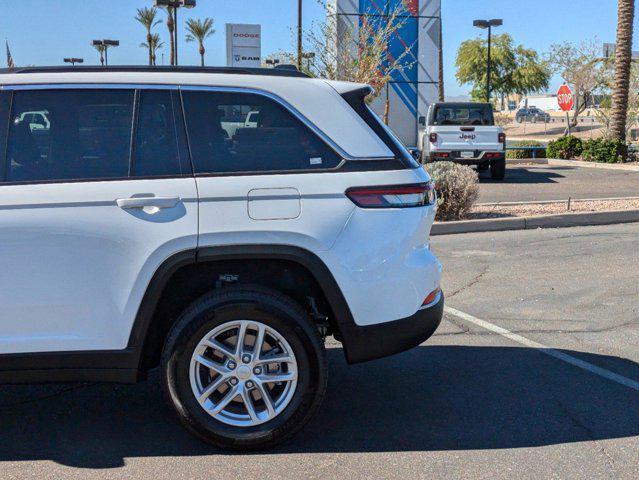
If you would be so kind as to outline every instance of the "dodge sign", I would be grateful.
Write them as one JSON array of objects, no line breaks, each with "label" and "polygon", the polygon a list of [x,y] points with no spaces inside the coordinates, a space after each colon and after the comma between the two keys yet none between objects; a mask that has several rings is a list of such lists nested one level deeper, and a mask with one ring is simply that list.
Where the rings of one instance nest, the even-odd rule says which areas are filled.
[{"label": "dodge sign", "polygon": [[226,24],[227,62],[227,66],[234,67],[261,67],[261,25],[233,24]]}]

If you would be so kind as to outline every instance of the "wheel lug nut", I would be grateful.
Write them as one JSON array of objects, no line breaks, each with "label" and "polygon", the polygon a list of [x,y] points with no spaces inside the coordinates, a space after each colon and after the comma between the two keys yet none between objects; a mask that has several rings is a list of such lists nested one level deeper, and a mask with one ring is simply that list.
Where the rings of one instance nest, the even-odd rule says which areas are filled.
[{"label": "wheel lug nut", "polygon": [[246,387],[249,388],[253,388],[253,386],[254,386],[252,381],[247,381],[246,383]]},{"label": "wheel lug nut", "polygon": [[230,370],[232,370],[236,368],[236,363],[231,361],[231,362],[227,363],[229,364],[227,365]]},{"label": "wheel lug nut", "polygon": [[248,363],[252,360],[251,359],[250,355],[246,355],[242,356],[242,360],[244,363]]},{"label": "wheel lug nut", "polygon": [[262,369],[259,367],[255,367],[254,370],[254,374],[259,375],[262,373]]},{"label": "wheel lug nut", "polygon": [[234,386],[238,384],[238,379],[234,377],[230,379],[230,384]]}]

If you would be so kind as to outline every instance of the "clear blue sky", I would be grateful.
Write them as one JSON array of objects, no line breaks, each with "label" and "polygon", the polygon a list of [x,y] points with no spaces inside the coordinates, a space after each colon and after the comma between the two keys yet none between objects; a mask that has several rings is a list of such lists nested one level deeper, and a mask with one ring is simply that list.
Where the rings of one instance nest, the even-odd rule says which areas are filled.
[{"label": "clear blue sky", "polygon": [[[146,60],[145,51],[138,46],[144,39],[144,30],[133,19],[137,7],[153,4],[151,0],[4,0],[5,4],[0,19],[0,34],[8,39],[16,65],[49,65],[60,64],[64,56],[84,57],[86,63],[98,63],[98,55],[88,44],[94,38],[114,38],[121,40],[121,47],[111,50],[110,59],[111,64],[143,64]],[[469,88],[459,86],[454,78],[454,57],[461,41],[481,34],[471,26],[473,18],[504,18],[504,25],[498,31],[511,33],[516,42],[544,53],[552,43],[564,41],[579,41],[596,37],[601,42],[614,42],[616,25],[616,0],[442,0],[444,20],[444,55],[447,95],[465,94]],[[189,16],[214,17],[217,32],[207,43],[207,65],[223,65],[225,61],[224,23],[261,23],[263,30],[263,55],[283,49],[291,50],[294,43],[293,29],[296,23],[296,0],[199,0],[195,10],[181,10],[181,23]],[[305,25],[322,19],[325,13],[316,0],[304,0]],[[181,64],[196,64],[198,60],[196,45],[184,43],[184,35],[180,35],[182,41],[179,45]],[[635,24],[635,49],[639,51],[639,25]],[[164,24],[158,30],[166,39],[168,35]],[[0,65],[6,64],[3,52],[0,56]],[[555,78],[552,89],[561,82]],[[163,49],[168,60],[168,45]]]}]

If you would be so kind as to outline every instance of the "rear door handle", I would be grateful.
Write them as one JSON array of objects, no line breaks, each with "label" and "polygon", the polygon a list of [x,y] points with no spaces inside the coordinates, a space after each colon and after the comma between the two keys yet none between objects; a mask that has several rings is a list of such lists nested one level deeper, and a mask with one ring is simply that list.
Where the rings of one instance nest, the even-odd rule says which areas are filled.
[{"label": "rear door handle", "polygon": [[132,197],[130,198],[116,199],[117,206],[123,209],[128,209],[143,208],[147,207],[161,209],[175,207],[181,199],[178,197]]}]

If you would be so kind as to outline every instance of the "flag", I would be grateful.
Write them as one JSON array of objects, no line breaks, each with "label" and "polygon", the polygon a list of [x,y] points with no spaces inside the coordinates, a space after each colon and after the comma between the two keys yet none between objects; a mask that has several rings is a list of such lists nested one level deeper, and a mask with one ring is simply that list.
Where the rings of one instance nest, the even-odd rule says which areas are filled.
[{"label": "flag", "polygon": [[6,41],[6,46],[7,62],[7,66],[10,70],[11,69],[15,67],[13,59],[9,48],[8,41]]}]

